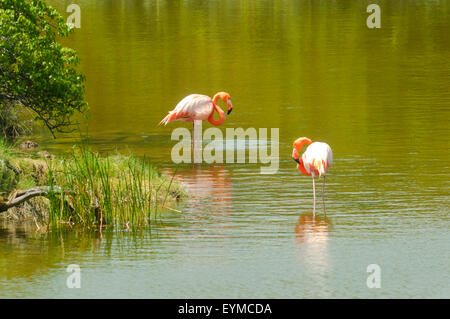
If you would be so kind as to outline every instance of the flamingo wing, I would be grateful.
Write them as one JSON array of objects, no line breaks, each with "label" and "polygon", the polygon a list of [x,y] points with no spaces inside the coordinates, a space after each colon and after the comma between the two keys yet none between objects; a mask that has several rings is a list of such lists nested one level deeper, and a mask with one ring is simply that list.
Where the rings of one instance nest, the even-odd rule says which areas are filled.
[{"label": "flamingo wing", "polygon": [[313,172],[321,176],[326,174],[328,168],[332,165],[333,159],[333,154],[331,149],[329,145],[325,143],[321,142],[315,142],[308,146],[302,157],[306,171],[309,173]]},{"label": "flamingo wing", "polygon": [[160,123],[165,125],[170,122],[175,121],[186,121],[203,120],[207,120],[210,115],[213,111],[213,102],[211,98],[205,95],[195,94],[191,94],[180,101],[176,106]]}]

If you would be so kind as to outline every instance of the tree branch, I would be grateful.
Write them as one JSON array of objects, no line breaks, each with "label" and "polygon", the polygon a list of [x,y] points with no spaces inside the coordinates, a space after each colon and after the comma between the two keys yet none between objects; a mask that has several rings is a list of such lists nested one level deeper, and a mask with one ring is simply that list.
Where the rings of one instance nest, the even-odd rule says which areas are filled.
[{"label": "tree branch", "polygon": [[[25,190],[21,190],[17,191],[15,195],[12,199],[5,201],[0,196],[0,213],[5,211],[22,203],[34,197],[39,196],[47,196],[50,192],[60,194],[69,192],[64,190],[58,186],[49,187],[51,186],[37,186]],[[69,191],[70,193],[73,191]]]}]

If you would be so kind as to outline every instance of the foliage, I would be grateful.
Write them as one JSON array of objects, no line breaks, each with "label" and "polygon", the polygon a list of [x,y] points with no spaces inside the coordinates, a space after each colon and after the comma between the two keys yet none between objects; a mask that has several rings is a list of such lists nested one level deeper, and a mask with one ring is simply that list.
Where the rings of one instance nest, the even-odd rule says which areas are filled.
[{"label": "foliage", "polygon": [[118,154],[104,157],[84,146],[76,146],[64,160],[50,162],[47,185],[57,185],[66,191],[65,195],[55,194],[49,194],[50,208],[49,223],[67,222],[74,224],[89,226],[104,225],[140,226],[148,224],[154,217],[158,216],[158,209],[164,206],[168,199],[178,199],[185,195],[182,188],[172,180],[158,173],[146,159],[141,160],[130,155],[126,156]]},{"label": "foliage", "polygon": [[32,110],[36,114],[36,118],[42,120],[52,133],[67,131],[69,126],[74,124],[71,119],[75,112],[84,113],[87,109],[87,104],[84,100],[84,76],[74,68],[79,62],[78,54],[73,50],[64,47],[56,41],[58,37],[67,37],[72,30],[66,25],[62,16],[54,9],[46,4],[44,0],[0,0],[0,109],[6,108],[8,103],[15,106],[20,105]]},{"label": "foliage", "polygon": [[14,171],[11,168],[10,164],[6,159],[0,158],[0,196],[2,195],[6,195],[8,191],[9,190],[16,186],[17,182],[17,178]]},{"label": "foliage", "polygon": [[22,108],[18,107],[7,101],[5,101],[1,107],[0,105],[0,134],[3,139],[8,140],[13,140],[19,136],[30,132],[30,128],[23,119]]},{"label": "foliage", "polygon": [[[30,152],[17,149],[0,138],[0,202],[14,195],[19,191],[34,187],[45,186],[65,191],[46,194],[47,200],[40,197],[33,198],[32,206],[44,217],[43,222],[49,225],[59,225],[64,224],[94,227],[101,225],[129,227],[147,225],[156,217],[160,216],[166,204],[174,204],[185,197],[186,193],[181,185],[173,181],[173,177],[160,174],[146,159],[139,159],[131,155],[116,154],[102,156],[85,145],[74,146],[72,150],[63,156],[56,157],[48,153],[35,150]],[[4,215],[0,209],[0,218]]]}]

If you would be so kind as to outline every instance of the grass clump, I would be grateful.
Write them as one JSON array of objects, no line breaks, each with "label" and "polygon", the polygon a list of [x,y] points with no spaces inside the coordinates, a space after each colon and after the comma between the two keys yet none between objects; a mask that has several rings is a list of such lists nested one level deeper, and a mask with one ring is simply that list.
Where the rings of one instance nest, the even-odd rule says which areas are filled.
[{"label": "grass clump", "polygon": [[11,160],[13,151],[12,147],[7,144],[4,140],[0,138],[0,196],[4,196],[4,195],[8,194],[11,189],[15,188],[19,180],[13,165],[11,164]]},{"label": "grass clump", "polygon": [[168,200],[173,202],[182,198],[185,194],[181,187],[173,181],[173,176],[169,178],[158,173],[146,159],[139,159],[131,155],[123,155],[119,154],[102,156],[84,146],[76,146],[65,159],[49,161],[47,185],[56,185],[64,190],[64,195],[57,193],[49,194],[50,206],[49,223],[68,222],[72,224],[80,224],[88,226],[103,225],[141,226],[147,224],[161,213],[161,209],[165,206]]},{"label": "grass clump", "polygon": [[4,193],[12,194],[16,191],[38,186],[50,186],[50,190],[45,196],[33,198],[34,201],[39,198],[47,203],[39,207],[46,207],[47,211],[43,215],[48,226],[63,224],[87,226],[87,227],[120,226],[127,227],[148,225],[151,220],[160,216],[164,208],[175,204],[186,196],[184,189],[177,183],[173,181],[173,176],[166,176],[159,173],[146,158],[140,159],[131,155],[125,155],[117,153],[103,156],[84,145],[75,146],[63,157],[42,157],[26,155],[22,152],[20,156],[16,156],[10,147],[3,145],[0,138],[0,159],[4,159],[5,167],[1,171],[5,176],[0,176],[0,185],[5,184],[2,188]]},{"label": "grass clump", "polygon": [[30,121],[24,120],[24,112],[22,108],[10,102],[0,100],[0,136],[4,139],[12,141],[18,137],[25,134],[30,133],[31,129]]},{"label": "grass clump", "polygon": [[0,196],[4,196],[9,194],[16,190],[29,188],[40,185],[44,185],[45,179],[45,175],[47,172],[47,160],[38,154],[36,154],[25,152],[7,142],[0,137]]}]

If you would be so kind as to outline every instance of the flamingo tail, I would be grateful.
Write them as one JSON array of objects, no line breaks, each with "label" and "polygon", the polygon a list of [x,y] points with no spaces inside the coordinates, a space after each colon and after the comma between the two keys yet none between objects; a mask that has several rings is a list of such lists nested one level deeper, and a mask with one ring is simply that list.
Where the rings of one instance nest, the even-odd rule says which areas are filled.
[{"label": "flamingo tail", "polygon": [[165,125],[166,125],[177,118],[177,114],[175,112],[171,111],[167,116],[163,118],[159,124],[160,125],[164,124]]},{"label": "flamingo tail", "polygon": [[325,162],[322,158],[322,160],[318,160],[313,163],[314,166],[319,173],[319,177],[326,174],[326,167]]}]

